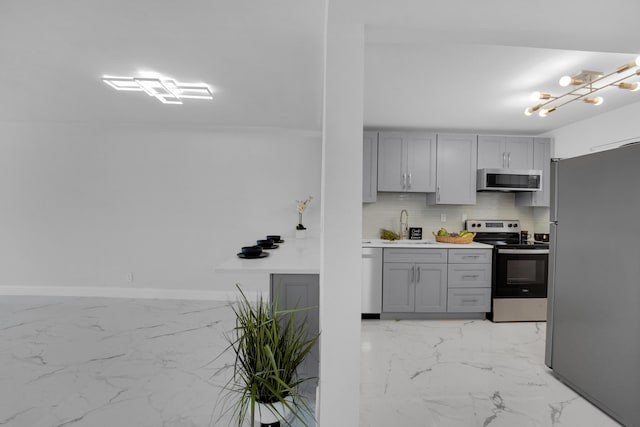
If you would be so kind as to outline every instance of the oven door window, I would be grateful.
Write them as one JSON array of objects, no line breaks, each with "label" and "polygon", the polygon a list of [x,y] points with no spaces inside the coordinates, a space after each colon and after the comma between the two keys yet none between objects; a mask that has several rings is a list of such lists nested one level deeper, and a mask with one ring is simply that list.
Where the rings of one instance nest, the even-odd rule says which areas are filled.
[{"label": "oven door window", "polygon": [[495,296],[502,297],[526,297],[539,298],[547,296],[547,271],[548,255],[535,255],[499,254],[497,263]]}]

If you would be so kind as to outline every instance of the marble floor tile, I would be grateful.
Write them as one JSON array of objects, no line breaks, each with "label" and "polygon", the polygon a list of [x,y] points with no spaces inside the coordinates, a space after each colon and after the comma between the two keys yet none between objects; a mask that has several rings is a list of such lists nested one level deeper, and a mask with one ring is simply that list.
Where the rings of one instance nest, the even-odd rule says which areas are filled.
[{"label": "marble floor tile", "polygon": [[388,321],[368,320],[362,322],[361,405],[361,427],[400,426],[449,427],[611,427],[620,425],[554,378],[549,369],[544,365],[545,323],[494,323],[487,321],[453,320],[431,321]]},{"label": "marble floor tile", "polygon": [[233,326],[232,313],[226,303],[165,300],[143,300],[96,298],[1,297],[0,305],[0,425],[10,427],[31,427],[196,426],[231,425],[230,421],[217,413],[222,387],[232,371],[222,368],[230,364],[232,356],[216,359],[226,345],[222,334]]},{"label": "marble floor tile", "polygon": [[[221,391],[230,374],[231,354],[217,358],[226,345],[222,335],[233,327],[233,314],[226,302],[92,298],[0,296],[0,427],[204,427],[233,425],[229,417],[221,413],[225,395]],[[545,323],[514,323],[496,324],[485,321],[390,321],[368,320],[362,323],[361,383],[360,408],[362,427],[411,426],[438,427],[612,427],[618,424],[554,378],[543,363]]]}]

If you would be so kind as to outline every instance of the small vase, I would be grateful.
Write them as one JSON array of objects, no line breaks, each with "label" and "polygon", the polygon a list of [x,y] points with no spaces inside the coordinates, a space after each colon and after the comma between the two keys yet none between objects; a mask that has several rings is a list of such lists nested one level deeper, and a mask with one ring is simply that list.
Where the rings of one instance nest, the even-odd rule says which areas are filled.
[{"label": "small vase", "polygon": [[304,239],[306,236],[306,229],[296,229],[296,234],[295,234],[297,239]]}]

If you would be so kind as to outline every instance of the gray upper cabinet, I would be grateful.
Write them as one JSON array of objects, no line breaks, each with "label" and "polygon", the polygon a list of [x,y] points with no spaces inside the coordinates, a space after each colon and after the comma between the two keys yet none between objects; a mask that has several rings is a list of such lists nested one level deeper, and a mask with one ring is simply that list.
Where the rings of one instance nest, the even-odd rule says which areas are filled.
[{"label": "gray upper cabinet", "polygon": [[377,132],[366,131],[363,135],[363,194],[362,199],[363,203],[371,203],[377,201],[377,182],[378,136]]},{"label": "gray upper cabinet", "polygon": [[478,140],[477,169],[491,168],[492,169],[533,169],[534,160],[533,137],[505,136],[492,136],[480,135]]},{"label": "gray upper cabinet", "polygon": [[472,205],[476,204],[476,194],[477,136],[465,134],[437,134],[437,162],[436,193],[427,195],[427,204]]},{"label": "gray upper cabinet", "polygon": [[378,191],[399,192],[434,192],[436,177],[436,137],[435,133],[419,132],[378,132],[378,164],[377,187]]},{"label": "gray upper cabinet", "polygon": [[545,207],[550,207],[550,180],[551,142],[550,138],[534,138],[533,147],[534,145],[534,156],[533,169],[542,170],[542,190],[535,192],[522,192],[516,193],[515,200],[516,206]]}]

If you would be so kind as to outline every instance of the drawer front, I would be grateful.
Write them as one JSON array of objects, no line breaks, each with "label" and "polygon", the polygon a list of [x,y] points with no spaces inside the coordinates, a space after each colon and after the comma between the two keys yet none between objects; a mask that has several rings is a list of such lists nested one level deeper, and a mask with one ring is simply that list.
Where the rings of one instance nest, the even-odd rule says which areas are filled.
[{"label": "drawer front", "polygon": [[402,262],[425,263],[447,263],[448,254],[446,249],[428,249],[396,248],[390,249],[384,248],[384,262]]},{"label": "drawer front", "polygon": [[454,289],[449,289],[448,291],[447,312],[489,312],[491,309],[491,288],[456,288]]},{"label": "drawer front", "polygon": [[491,287],[491,277],[492,271],[491,264],[448,264],[448,284],[449,288]]},{"label": "drawer front", "polygon": [[485,263],[492,264],[492,249],[450,249],[448,254],[449,258],[449,263]]}]

